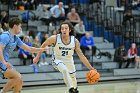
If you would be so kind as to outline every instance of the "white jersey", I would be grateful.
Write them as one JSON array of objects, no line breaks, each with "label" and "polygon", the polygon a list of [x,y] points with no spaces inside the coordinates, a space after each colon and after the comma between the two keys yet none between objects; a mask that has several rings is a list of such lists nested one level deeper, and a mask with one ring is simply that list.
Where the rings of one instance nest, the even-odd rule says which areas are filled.
[{"label": "white jersey", "polygon": [[66,44],[63,43],[62,38],[60,34],[57,34],[56,39],[56,44],[53,49],[54,52],[53,57],[54,57],[53,60],[60,60],[64,62],[65,63],[70,62],[74,63],[73,58],[74,51],[75,47],[75,37],[74,36],[70,36],[70,43],[66,45]]}]

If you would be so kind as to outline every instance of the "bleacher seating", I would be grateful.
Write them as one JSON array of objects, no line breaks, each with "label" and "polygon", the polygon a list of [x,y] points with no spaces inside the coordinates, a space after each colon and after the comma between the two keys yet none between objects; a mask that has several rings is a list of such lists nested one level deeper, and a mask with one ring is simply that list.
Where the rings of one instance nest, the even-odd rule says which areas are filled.
[{"label": "bleacher seating", "polygon": [[35,26],[33,27],[42,26],[42,21],[30,21],[29,19],[28,24],[30,26]]},{"label": "bleacher seating", "polygon": [[[25,74],[34,73],[33,69],[34,68],[30,65],[26,66],[15,66],[16,70],[20,72],[21,74]],[[46,66],[37,67],[38,69],[38,73],[44,73],[51,72],[55,72],[56,71],[53,67],[52,65],[46,65],[48,66],[44,65]],[[77,64],[75,65],[77,69],[78,70],[82,70],[82,64]]]},{"label": "bleacher seating", "polygon": [[114,74],[114,76],[120,76],[129,75],[127,76],[132,75],[136,75],[140,74],[140,69],[137,69],[131,68],[129,69],[115,69],[113,70]]},{"label": "bleacher seating", "polygon": [[42,32],[48,32],[48,26],[37,26],[37,31]]},{"label": "bleacher seating", "polygon": [[95,46],[97,46],[97,48],[102,49],[111,49],[112,48],[113,49],[114,48],[113,43],[95,43]]},{"label": "bleacher seating", "polygon": [[12,17],[16,17],[21,16],[22,13],[27,12],[27,10],[22,11],[20,10],[9,10],[9,15]]},{"label": "bleacher seating", "polygon": [[[19,58],[15,57],[14,57],[10,59],[10,64],[11,62],[14,66],[15,65],[16,70],[20,72],[22,74],[24,82],[24,86],[33,85],[53,84],[59,84],[60,82],[64,84],[62,74],[55,70],[51,64],[39,67],[38,68],[38,73],[34,73],[32,66],[28,65],[24,66],[22,66],[21,60]],[[125,69],[122,69],[122,71],[118,69],[118,63],[113,61],[113,57],[115,49],[113,48],[113,44],[111,43],[106,43],[104,42],[102,37],[94,37],[94,40],[97,48],[98,47],[103,52],[107,51],[111,53],[112,57],[111,59],[108,58],[104,56],[101,57],[101,59],[97,59],[96,57],[93,57],[93,63],[91,59],[89,59],[90,63],[99,71],[102,77],[101,76],[101,80],[121,79],[121,77],[118,77],[117,73],[120,73],[120,75],[128,75],[128,74],[122,74],[126,72],[127,73],[129,72],[129,74],[133,73],[134,70],[135,72],[135,69],[130,69],[130,71],[127,72]],[[74,55],[76,70],[77,68],[77,76],[78,82],[86,82],[85,75],[88,70],[82,63],[77,56],[78,55]],[[0,85],[1,87],[4,83],[5,85],[6,80],[2,80],[0,77]],[[51,63],[51,57],[47,57],[47,62]],[[138,69],[135,73],[135,74],[139,74],[138,71],[139,73]],[[107,71],[110,70],[112,71]],[[129,78],[131,78],[130,76]]]}]

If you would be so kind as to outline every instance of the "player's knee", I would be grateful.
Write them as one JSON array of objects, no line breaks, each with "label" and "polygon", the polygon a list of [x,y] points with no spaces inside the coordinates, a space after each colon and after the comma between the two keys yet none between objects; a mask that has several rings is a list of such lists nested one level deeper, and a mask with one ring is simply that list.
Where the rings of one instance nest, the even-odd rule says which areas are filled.
[{"label": "player's knee", "polygon": [[68,74],[68,69],[67,68],[63,68],[62,71],[62,73],[66,74],[67,72]]},{"label": "player's knee", "polygon": [[67,73],[67,69],[63,69],[62,72],[63,73]]},{"label": "player's knee", "polygon": [[22,85],[23,83],[23,81],[21,77],[17,77],[16,76],[15,81],[17,85]]},{"label": "player's knee", "polygon": [[23,82],[22,78],[19,78],[18,80],[18,84],[22,85],[23,83]]},{"label": "player's knee", "polygon": [[18,81],[18,84],[22,86],[23,82],[24,81],[20,78]]}]

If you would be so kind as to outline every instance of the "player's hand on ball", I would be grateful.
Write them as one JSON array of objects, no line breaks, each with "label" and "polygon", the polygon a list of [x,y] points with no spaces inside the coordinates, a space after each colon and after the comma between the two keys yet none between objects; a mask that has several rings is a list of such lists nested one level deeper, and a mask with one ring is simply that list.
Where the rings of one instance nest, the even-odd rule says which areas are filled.
[{"label": "player's hand on ball", "polygon": [[87,80],[89,84],[94,84],[98,82],[100,78],[100,74],[98,73],[96,69],[92,70],[91,70],[87,72],[86,76],[86,80]]}]

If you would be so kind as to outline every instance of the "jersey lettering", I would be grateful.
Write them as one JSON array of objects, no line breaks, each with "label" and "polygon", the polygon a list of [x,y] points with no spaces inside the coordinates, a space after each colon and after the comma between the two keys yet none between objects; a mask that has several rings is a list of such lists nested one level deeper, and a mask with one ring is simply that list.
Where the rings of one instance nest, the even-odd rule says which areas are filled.
[{"label": "jersey lettering", "polygon": [[72,50],[72,48],[60,47],[58,48],[61,50]]}]

